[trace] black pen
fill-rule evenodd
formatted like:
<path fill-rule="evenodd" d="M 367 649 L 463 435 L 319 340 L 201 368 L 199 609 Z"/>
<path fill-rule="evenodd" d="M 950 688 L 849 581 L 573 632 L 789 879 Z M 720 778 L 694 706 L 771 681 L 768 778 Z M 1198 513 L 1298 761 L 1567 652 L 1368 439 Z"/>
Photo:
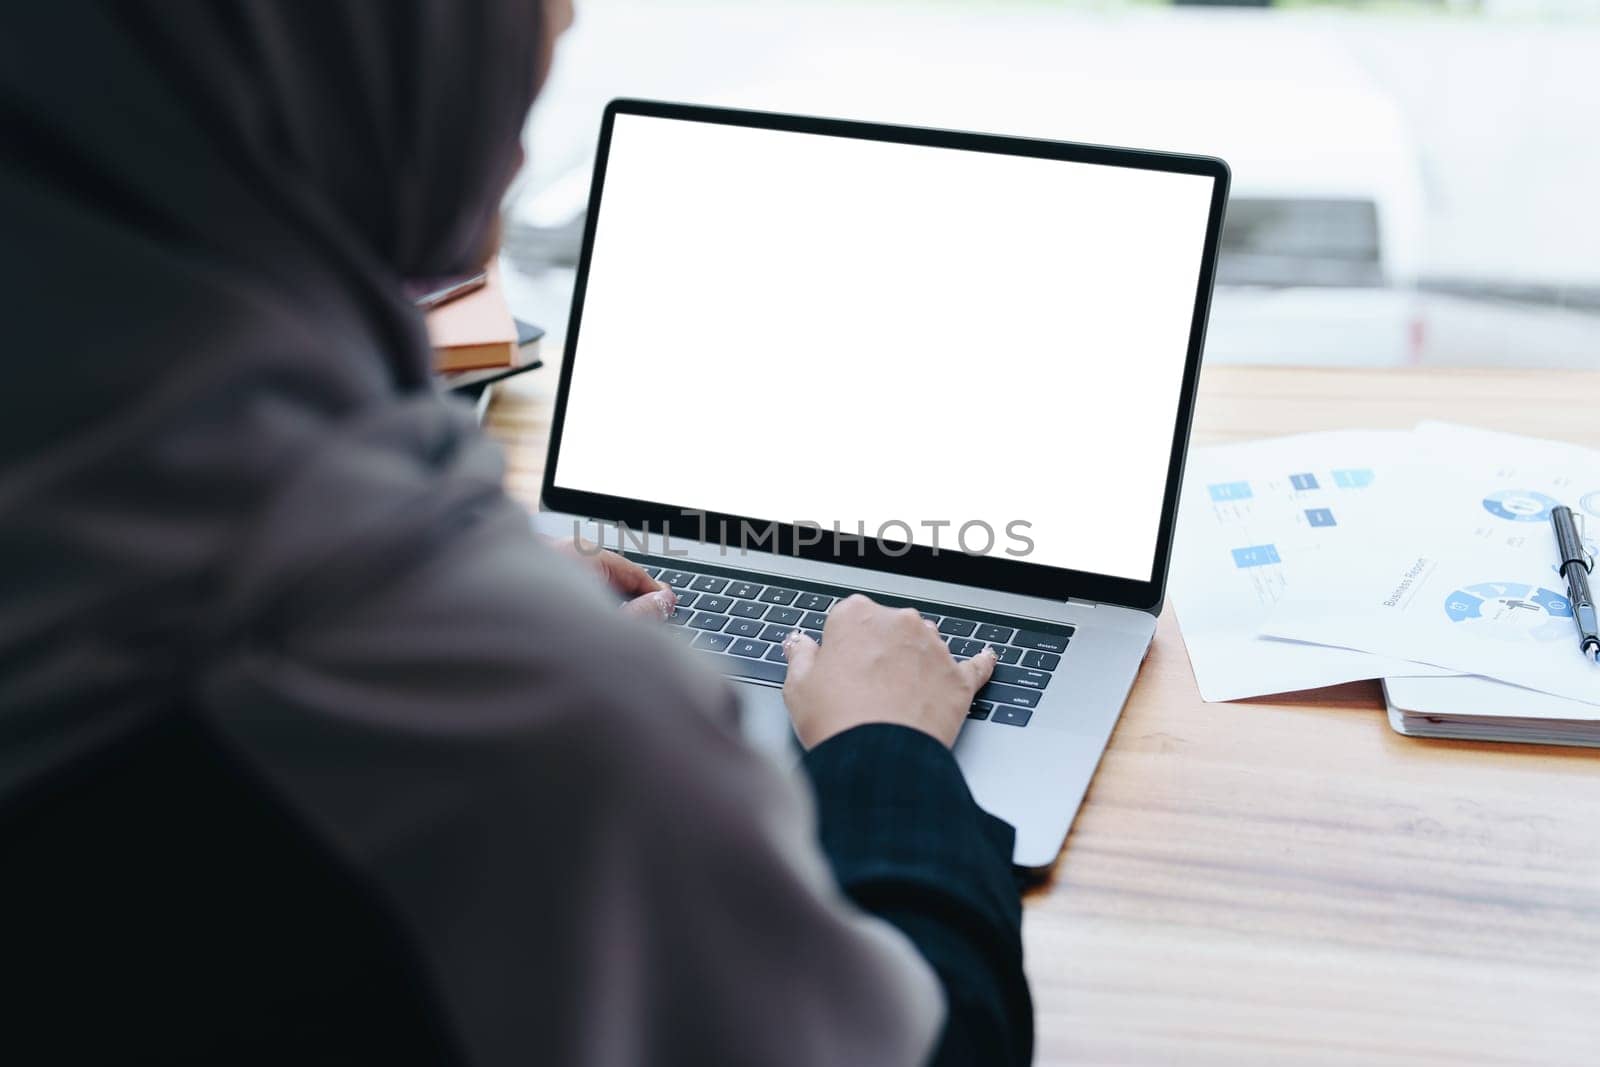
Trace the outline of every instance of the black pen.
<path fill-rule="evenodd" d="M 1593 562 L 1586 552 L 1572 510 L 1564 505 L 1552 508 L 1551 519 L 1555 532 L 1560 558 L 1558 569 L 1566 580 L 1574 618 L 1580 635 L 1580 648 L 1584 655 L 1600 662 L 1600 625 L 1588 580 L 1588 575 Z"/>

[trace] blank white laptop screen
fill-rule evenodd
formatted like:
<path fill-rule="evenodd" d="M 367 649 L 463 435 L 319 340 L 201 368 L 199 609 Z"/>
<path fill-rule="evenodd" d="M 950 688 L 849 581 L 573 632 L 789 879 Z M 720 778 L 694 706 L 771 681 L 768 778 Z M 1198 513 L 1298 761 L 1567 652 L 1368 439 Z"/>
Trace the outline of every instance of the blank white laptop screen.
<path fill-rule="evenodd" d="M 1026 549 L 1006 528 L 1026 531 L 1029 562 L 1142 581 L 1150 581 L 1213 185 L 1209 177 L 621 114 L 615 116 L 554 486 L 687 508 L 885 536 L 950 549 L 959 526 L 978 519 L 996 532 L 992 555 Z M 987 539 L 973 531 L 964 547 L 981 552 Z"/>

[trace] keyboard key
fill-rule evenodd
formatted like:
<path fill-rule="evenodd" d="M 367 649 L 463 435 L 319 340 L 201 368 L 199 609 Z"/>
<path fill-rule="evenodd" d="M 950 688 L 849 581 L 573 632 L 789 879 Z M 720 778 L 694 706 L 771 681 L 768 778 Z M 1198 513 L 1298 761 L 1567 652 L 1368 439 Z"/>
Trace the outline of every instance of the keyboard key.
<path fill-rule="evenodd" d="M 691 609 L 682 606 L 678 606 L 667 621 L 671 624 L 676 625 L 682 625 L 688 622 L 693 613 Z"/>
<path fill-rule="evenodd" d="M 757 599 L 766 604 L 788 605 L 792 603 L 798 595 L 796 591 L 775 587 L 768 587 Z"/>
<path fill-rule="evenodd" d="M 758 584 L 747 582 L 734 582 L 726 591 L 727 595 L 740 599 L 754 599 L 758 597 L 763 587 Z"/>
<path fill-rule="evenodd" d="M 689 623 L 690 628 L 708 631 L 721 631 L 730 620 L 728 616 L 704 612 L 695 612 Z"/>
<path fill-rule="evenodd" d="M 945 618 L 939 625 L 939 632 L 948 635 L 953 635 L 959 637 L 970 637 L 978 625 L 974 622 L 953 618 Z"/>
<path fill-rule="evenodd" d="M 989 717 L 995 706 L 989 702 L 981 701 L 973 701 L 969 708 L 967 719 L 983 720 Z"/>
<path fill-rule="evenodd" d="M 810 629 L 815 629 L 820 630 L 825 626 L 827 618 L 826 614 L 818 611 L 808 611 L 802 617 L 800 621 L 800 626 Z"/>
<path fill-rule="evenodd" d="M 699 634 L 694 643 L 693 647 L 707 649 L 714 651 L 725 651 L 735 638 L 725 633 L 704 632 Z"/>
<path fill-rule="evenodd" d="M 1055 654 L 1039 651 L 1029 651 L 1021 658 L 1022 665 L 1028 667 L 1046 671 L 1053 671 L 1059 666 L 1060 656 Z"/>
<path fill-rule="evenodd" d="M 702 611 L 724 613 L 728 612 L 734 602 L 731 597 L 711 595 L 700 595 L 697 604 L 698 609 Z"/>
<path fill-rule="evenodd" d="M 1037 689 L 1044 689 L 1049 683 L 1051 675 L 1042 671 L 1017 666 L 997 665 L 993 672 L 992 679 L 997 682 Z"/>
<path fill-rule="evenodd" d="M 765 656 L 772 646 L 765 641 L 747 639 L 738 639 L 730 646 L 729 651 L 736 656 L 759 659 Z"/>
<path fill-rule="evenodd" d="M 776 625 L 767 625 L 759 636 L 761 640 L 767 641 L 780 642 L 786 638 L 793 629 L 793 627 L 780 626 Z"/>
<path fill-rule="evenodd" d="M 683 589 L 675 589 L 676 601 L 679 606 L 684 607 L 689 607 L 694 605 L 699 597 L 699 594 Z"/>
<path fill-rule="evenodd" d="M 1069 637 L 1023 630 L 1018 632 L 1010 643 L 1026 648 L 1059 654 L 1065 650 Z"/>
<path fill-rule="evenodd" d="M 765 624 L 756 619 L 741 618 L 735 617 L 723 631 L 739 638 L 753 638 L 759 635 Z"/>
<path fill-rule="evenodd" d="M 740 617 L 758 619 L 762 617 L 767 610 L 766 605 L 752 600 L 739 600 L 734 603 L 731 610 L 732 615 Z"/>
<path fill-rule="evenodd" d="M 783 626 L 793 627 L 801 620 L 803 613 L 797 609 L 784 607 L 774 607 L 769 609 L 765 617 L 767 622 Z"/>
<path fill-rule="evenodd" d="M 819 645 L 822 643 L 823 635 L 821 631 L 806 629 L 803 632 Z"/>
<path fill-rule="evenodd" d="M 1016 707 L 1032 708 L 1037 706 L 1041 695 L 1039 690 L 1006 685 L 990 682 L 983 687 L 976 695 L 977 699 L 994 702 L 998 705 L 1008 705 Z"/>
<path fill-rule="evenodd" d="M 970 657 L 977 654 L 985 645 L 981 642 L 959 637 L 950 637 L 949 644 L 951 655 L 958 657 Z"/>
<path fill-rule="evenodd" d="M 834 599 L 824 595 L 812 593 L 801 593 L 794 602 L 793 606 L 804 611 L 825 612 L 831 605 Z"/>
<path fill-rule="evenodd" d="M 997 658 L 999 663 L 1006 664 L 1017 664 L 1021 659 L 1023 655 L 1023 651 L 1014 647 L 1005 646 L 997 647 Z M 1036 653 L 1028 653 L 1031 655 Z"/>
<path fill-rule="evenodd" d="M 972 635 L 975 639 L 994 644 L 1004 644 L 1010 641 L 1012 635 L 1015 631 L 1011 628 L 989 624 L 978 625 L 976 632 Z"/>
<path fill-rule="evenodd" d="M 668 628 L 667 633 L 679 639 L 685 643 L 689 643 L 702 634 L 700 632 L 690 629 L 686 626 L 676 625 Z"/>
<path fill-rule="evenodd" d="M 696 577 L 687 571 L 673 570 L 664 570 L 657 576 L 659 580 L 677 588 L 682 587 L 686 589 Z"/>
<path fill-rule="evenodd" d="M 1001 705 L 995 709 L 992 720 L 993 722 L 1020 727 L 1026 726 L 1031 718 L 1032 711 L 1026 708 Z"/>
<path fill-rule="evenodd" d="M 783 648 L 780 644 L 774 646 L 767 654 L 765 659 L 772 661 L 786 663 L 788 659 Z"/>
<path fill-rule="evenodd" d="M 938 615 L 925 612 L 919 612 L 919 613 L 923 619 L 937 624 L 940 622 L 942 617 Z"/>
<path fill-rule="evenodd" d="M 651 567 L 641 567 L 650 578 L 655 579 L 661 572 L 661 568 Z"/>
<path fill-rule="evenodd" d="M 712 576 L 700 576 L 693 581 L 691 588 L 698 591 L 715 594 L 721 593 L 728 583 L 728 579 Z"/>

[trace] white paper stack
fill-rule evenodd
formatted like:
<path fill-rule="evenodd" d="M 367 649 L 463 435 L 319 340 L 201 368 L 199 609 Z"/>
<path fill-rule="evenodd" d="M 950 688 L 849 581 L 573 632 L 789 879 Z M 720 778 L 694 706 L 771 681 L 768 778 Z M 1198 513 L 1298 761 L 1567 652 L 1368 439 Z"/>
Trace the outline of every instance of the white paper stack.
<path fill-rule="evenodd" d="M 1384 680 L 1389 723 L 1395 731 L 1405 736 L 1600 747 L 1600 706 L 1472 676 L 1436 678 L 1389 678 Z"/>
<path fill-rule="evenodd" d="M 1600 453 L 1570 445 L 1427 422 L 1412 431 L 1351 431 L 1303 435 L 1197 451 L 1186 480 L 1172 574 L 1175 604 L 1203 698 L 1223 700 L 1317 687 L 1360 678 L 1386 678 L 1394 728 L 1408 734 L 1572 743 L 1600 743 L 1600 666 L 1582 655 L 1557 561 L 1549 509 L 1564 502 L 1600 529 Z"/>

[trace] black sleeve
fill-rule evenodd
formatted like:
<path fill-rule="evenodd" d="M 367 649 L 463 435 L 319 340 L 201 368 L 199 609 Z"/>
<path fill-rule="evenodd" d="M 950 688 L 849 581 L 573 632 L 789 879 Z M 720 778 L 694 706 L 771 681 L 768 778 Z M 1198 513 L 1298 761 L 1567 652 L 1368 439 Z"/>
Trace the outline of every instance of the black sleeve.
<path fill-rule="evenodd" d="M 945 1026 L 931 1062 L 936 1065 L 983 1064 L 1000 1066 L 1030 1062 L 1033 1042 L 1033 1007 L 1022 964 L 1020 895 L 1010 864 L 1015 831 L 1006 823 L 982 811 L 971 797 L 953 754 L 934 738 L 910 727 L 872 723 L 843 732 L 817 746 L 803 759 L 816 795 L 821 844 L 843 889 L 861 907 L 900 928 L 936 971 L 949 1005 Z"/>

